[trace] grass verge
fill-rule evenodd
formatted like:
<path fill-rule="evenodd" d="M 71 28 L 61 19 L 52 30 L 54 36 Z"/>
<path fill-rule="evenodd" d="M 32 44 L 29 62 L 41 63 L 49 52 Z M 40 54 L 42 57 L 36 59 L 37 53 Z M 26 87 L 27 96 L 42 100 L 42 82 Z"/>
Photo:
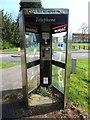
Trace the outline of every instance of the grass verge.
<path fill-rule="evenodd" d="M 4 68 L 8 68 L 18 65 L 20 65 L 20 62 L 0 62 L 0 69 Z"/>
<path fill-rule="evenodd" d="M 72 50 L 83 49 L 88 50 L 89 46 L 89 43 L 72 43 Z"/>
<path fill-rule="evenodd" d="M 12 48 L 1 50 L 0 51 L 1 52 L 18 52 L 18 48 L 14 47 L 16 48 Z"/>
<path fill-rule="evenodd" d="M 70 78 L 70 82 L 69 86 L 70 84 L 69 89 L 69 101 L 72 102 L 77 105 L 81 108 L 85 110 L 86 111 L 88 111 L 88 104 L 89 100 L 88 93 L 88 85 L 90 82 L 88 76 L 88 60 L 77 60 L 77 63 L 76 74 L 71 74 Z"/>
<path fill-rule="evenodd" d="M 81 109 L 88 112 L 88 105 L 89 99 L 88 86 L 90 82 L 88 75 L 89 72 L 90 74 L 88 67 L 88 65 L 89 61 L 87 60 L 77 60 L 76 73 L 77 74 L 71 74 L 70 78 L 69 87 L 69 101 L 72 105 L 72 102 L 74 106 L 75 105 Z M 53 85 L 54 85 L 58 88 L 60 89 L 58 90 L 62 90 L 60 86 L 59 88 L 58 76 L 58 72 L 59 68 L 55 66 L 51 67 L 53 68 L 52 75 L 52 81 Z M 61 77 L 62 75 L 62 79 L 64 79 L 64 76 L 62 72 Z"/>

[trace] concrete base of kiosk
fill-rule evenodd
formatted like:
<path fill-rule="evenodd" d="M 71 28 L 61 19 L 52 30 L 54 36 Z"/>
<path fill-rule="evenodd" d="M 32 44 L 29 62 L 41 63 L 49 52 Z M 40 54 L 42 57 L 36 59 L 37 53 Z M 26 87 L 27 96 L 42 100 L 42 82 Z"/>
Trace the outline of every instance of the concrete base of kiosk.
<path fill-rule="evenodd" d="M 51 106 L 53 106 L 54 103 L 56 105 L 53 107 L 57 106 L 57 110 L 60 109 L 64 109 L 64 94 L 59 91 L 56 87 L 52 86 L 46 87 L 48 88 L 44 87 L 38 86 L 39 87 L 34 89 L 28 93 L 28 102 L 29 100 L 28 105 L 31 106 L 43 106 L 41 105 L 46 106 L 44 105 L 48 106 L 46 105 Z M 57 105 L 58 103 L 58 107 Z"/>

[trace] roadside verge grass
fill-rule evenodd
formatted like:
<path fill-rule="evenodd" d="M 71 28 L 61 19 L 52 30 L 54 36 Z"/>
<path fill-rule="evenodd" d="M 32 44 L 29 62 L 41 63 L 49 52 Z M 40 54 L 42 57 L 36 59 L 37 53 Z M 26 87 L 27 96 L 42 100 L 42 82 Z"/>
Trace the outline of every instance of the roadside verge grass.
<path fill-rule="evenodd" d="M 89 95 L 88 90 L 88 86 L 90 82 L 89 78 L 88 77 L 88 72 L 89 74 L 88 67 L 88 60 L 77 60 L 76 74 L 71 74 L 70 78 L 70 82 L 69 86 L 70 84 L 69 89 L 69 101 L 73 103 L 74 104 L 79 105 L 77 106 L 88 112 L 88 107 L 89 97 L 88 93 Z"/>
<path fill-rule="evenodd" d="M 1 52 L 18 52 L 18 48 L 14 47 L 16 48 L 12 48 L 1 50 L 0 51 Z"/>
<path fill-rule="evenodd" d="M 20 62 L 0 62 L 0 69 L 13 67 L 17 65 L 20 65 Z"/>
<path fill-rule="evenodd" d="M 83 49 L 88 50 L 89 48 L 89 43 L 72 43 L 72 50 L 76 50 L 77 51 L 79 49 Z"/>

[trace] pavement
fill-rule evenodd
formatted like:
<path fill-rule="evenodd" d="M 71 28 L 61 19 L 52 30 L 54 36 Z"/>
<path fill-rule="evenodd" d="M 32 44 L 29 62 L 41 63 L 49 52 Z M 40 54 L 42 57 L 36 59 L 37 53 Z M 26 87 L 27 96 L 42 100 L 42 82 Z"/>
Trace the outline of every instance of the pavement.
<path fill-rule="evenodd" d="M 2 82 L 2 84 L 0 84 L 0 91 L 2 91 L 16 89 L 22 88 L 22 80 L 21 69 L 21 65 L 17 65 L 17 66 L 6 69 L 0 69 L 0 75 L 1 81 L 0 82 Z"/>
<path fill-rule="evenodd" d="M 0 69 L 0 120 L 12 120 L 16 119 L 17 120 L 21 120 L 22 117 L 20 113 L 19 115 L 19 112 L 16 112 L 22 108 L 23 107 L 19 105 L 19 101 L 15 100 L 17 101 L 13 103 L 14 102 L 8 102 L 2 101 L 2 96 L 15 93 L 16 94 L 20 92 L 22 92 L 22 84 L 21 69 L 21 65 L 20 65 L 6 69 Z"/>

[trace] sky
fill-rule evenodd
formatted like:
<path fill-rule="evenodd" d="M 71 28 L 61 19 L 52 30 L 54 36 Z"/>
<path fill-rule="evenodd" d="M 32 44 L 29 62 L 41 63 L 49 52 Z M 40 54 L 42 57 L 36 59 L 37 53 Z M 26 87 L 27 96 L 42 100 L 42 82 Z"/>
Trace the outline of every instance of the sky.
<path fill-rule="evenodd" d="M 90 0 L 41 0 L 42 2 L 42 6 L 45 8 L 68 8 L 69 10 L 69 32 L 80 32 L 80 27 L 82 23 L 86 23 L 88 26 L 88 3 Z M 0 7 L 1 11 L 3 8 L 5 12 L 6 14 L 6 12 L 11 13 L 13 18 L 16 19 L 18 14 L 19 14 L 19 12 L 20 4 L 19 6 L 20 0 L 0 0 Z"/>

